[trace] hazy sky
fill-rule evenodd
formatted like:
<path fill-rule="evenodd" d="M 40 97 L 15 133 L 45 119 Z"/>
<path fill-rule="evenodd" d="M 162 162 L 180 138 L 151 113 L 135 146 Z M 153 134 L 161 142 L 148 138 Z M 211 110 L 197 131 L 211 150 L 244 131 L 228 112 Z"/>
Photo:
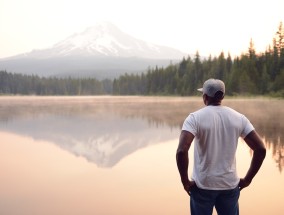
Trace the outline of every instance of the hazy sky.
<path fill-rule="evenodd" d="M 230 52 L 233 57 L 247 51 L 251 37 L 252 38 L 257 52 L 265 51 L 268 45 L 272 43 L 272 39 L 277 31 L 280 21 L 284 22 L 284 0 L 278 0 L 208 0 L 114 0 L 0 0 L 0 58 L 6 57 L 36 49 L 47 48 L 75 33 L 81 32 L 100 21 L 108 21 L 114 24 L 123 31 L 137 38 L 160 45 L 164 45 L 176 48 L 187 53 L 194 54 L 198 50 L 201 55 L 206 56 L 210 54 L 214 56 L 219 55 L 221 51 Z"/>

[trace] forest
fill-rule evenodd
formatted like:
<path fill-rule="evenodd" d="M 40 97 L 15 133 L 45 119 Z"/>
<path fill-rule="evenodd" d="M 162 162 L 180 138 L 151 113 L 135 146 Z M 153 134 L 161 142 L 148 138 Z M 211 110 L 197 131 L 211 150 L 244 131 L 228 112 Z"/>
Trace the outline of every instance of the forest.
<path fill-rule="evenodd" d="M 68 78 L 48 77 L 50 78 L 35 76 L 37 75 L 25 75 L 21 74 L 9 73 L 5 71 L 0 71 L 0 94 L 13 95 L 13 94 L 24 95 L 95 95 L 112 94 L 112 81 L 107 79 L 100 81 L 94 78 Z"/>
<path fill-rule="evenodd" d="M 247 52 L 232 59 L 229 52 L 226 57 L 222 51 L 219 56 L 202 58 L 197 51 L 194 57 L 185 57 L 177 64 L 172 64 L 164 68 L 157 67 L 148 69 L 145 73 L 139 74 L 125 74 L 113 80 L 104 80 L 100 81 L 94 78 L 64 78 L 52 77 L 46 78 L 33 75 L 27 75 L 10 73 L 6 71 L 0 71 L 0 94 L 11 95 L 11 94 L 28 95 L 171 95 L 184 96 L 197 95 L 197 88 L 200 88 L 205 80 L 209 78 L 217 78 L 226 82 L 226 95 L 264 95 L 280 97 L 284 97 L 284 29 L 281 21 L 272 41 L 272 45 L 268 46 L 267 50 L 262 53 L 256 53 L 252 39 L 250 40 Z"/>

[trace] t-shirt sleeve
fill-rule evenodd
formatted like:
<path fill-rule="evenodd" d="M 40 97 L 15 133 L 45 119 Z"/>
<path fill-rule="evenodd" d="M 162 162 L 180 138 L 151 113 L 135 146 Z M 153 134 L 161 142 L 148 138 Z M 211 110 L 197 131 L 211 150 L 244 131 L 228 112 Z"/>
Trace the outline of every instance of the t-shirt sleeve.
<path fill-rule="evenodd" d="M 195 136 L 196 136 L 197 132 L 196 121 L 193 114 L 190 114 L 185 120 L 183 124 L 182 129 L 183 130 L 187 131 L 191 133 Z"/>
<path fill-rule="evenodd" d="M 254 130 L 254 128 L 250 121 L 243 115 L 242 114 L 243 129 L 241 135 L 242 138 L 245 138 L 250 132 Z"/>

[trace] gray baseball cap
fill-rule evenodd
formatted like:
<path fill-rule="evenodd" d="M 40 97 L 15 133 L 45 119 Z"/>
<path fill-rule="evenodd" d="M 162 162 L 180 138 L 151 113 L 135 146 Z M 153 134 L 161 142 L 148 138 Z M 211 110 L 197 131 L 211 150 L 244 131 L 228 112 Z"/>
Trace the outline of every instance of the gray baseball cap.
<path fill-rule="evenodd" d="M 208 79 L 208 80 L 204 82 L 203 87 L 198 89 L 197 90 L 211 97 L 214 97 L 217 92 L 220 91 L 224 94 L 223 95 L 225 94 L 225 86 L 224 82 L 218 79 Z"/>

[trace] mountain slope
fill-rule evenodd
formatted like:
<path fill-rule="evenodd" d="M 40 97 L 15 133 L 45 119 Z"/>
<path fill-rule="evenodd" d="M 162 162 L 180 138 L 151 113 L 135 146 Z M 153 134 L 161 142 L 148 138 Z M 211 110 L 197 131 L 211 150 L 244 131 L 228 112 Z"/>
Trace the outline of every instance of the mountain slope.
<path fill-rule="evenodd" d="M 161 66 L 165 66 L 172 62 L 178 62 L 186 55 L 175 49 L 167 47 L 155 45 L 135 38 L 121 31 L 115 26 L 109 23 L 101 23 L 87 29 L 81 33 L 77 33 L 56 44 L 50 48 L 38 50 L 34 50 L 28 53 L 23 54 L 0 60 L 0 70 L 6 70 L 10 72 L 29 74 L 34 74 L 42 76 L 74 76 L 100 76 L 101 79 L 110 74 L 114 77 L 126 72 L 131 73 L 135 73 L 145 71 L 148 67 Z"/>

